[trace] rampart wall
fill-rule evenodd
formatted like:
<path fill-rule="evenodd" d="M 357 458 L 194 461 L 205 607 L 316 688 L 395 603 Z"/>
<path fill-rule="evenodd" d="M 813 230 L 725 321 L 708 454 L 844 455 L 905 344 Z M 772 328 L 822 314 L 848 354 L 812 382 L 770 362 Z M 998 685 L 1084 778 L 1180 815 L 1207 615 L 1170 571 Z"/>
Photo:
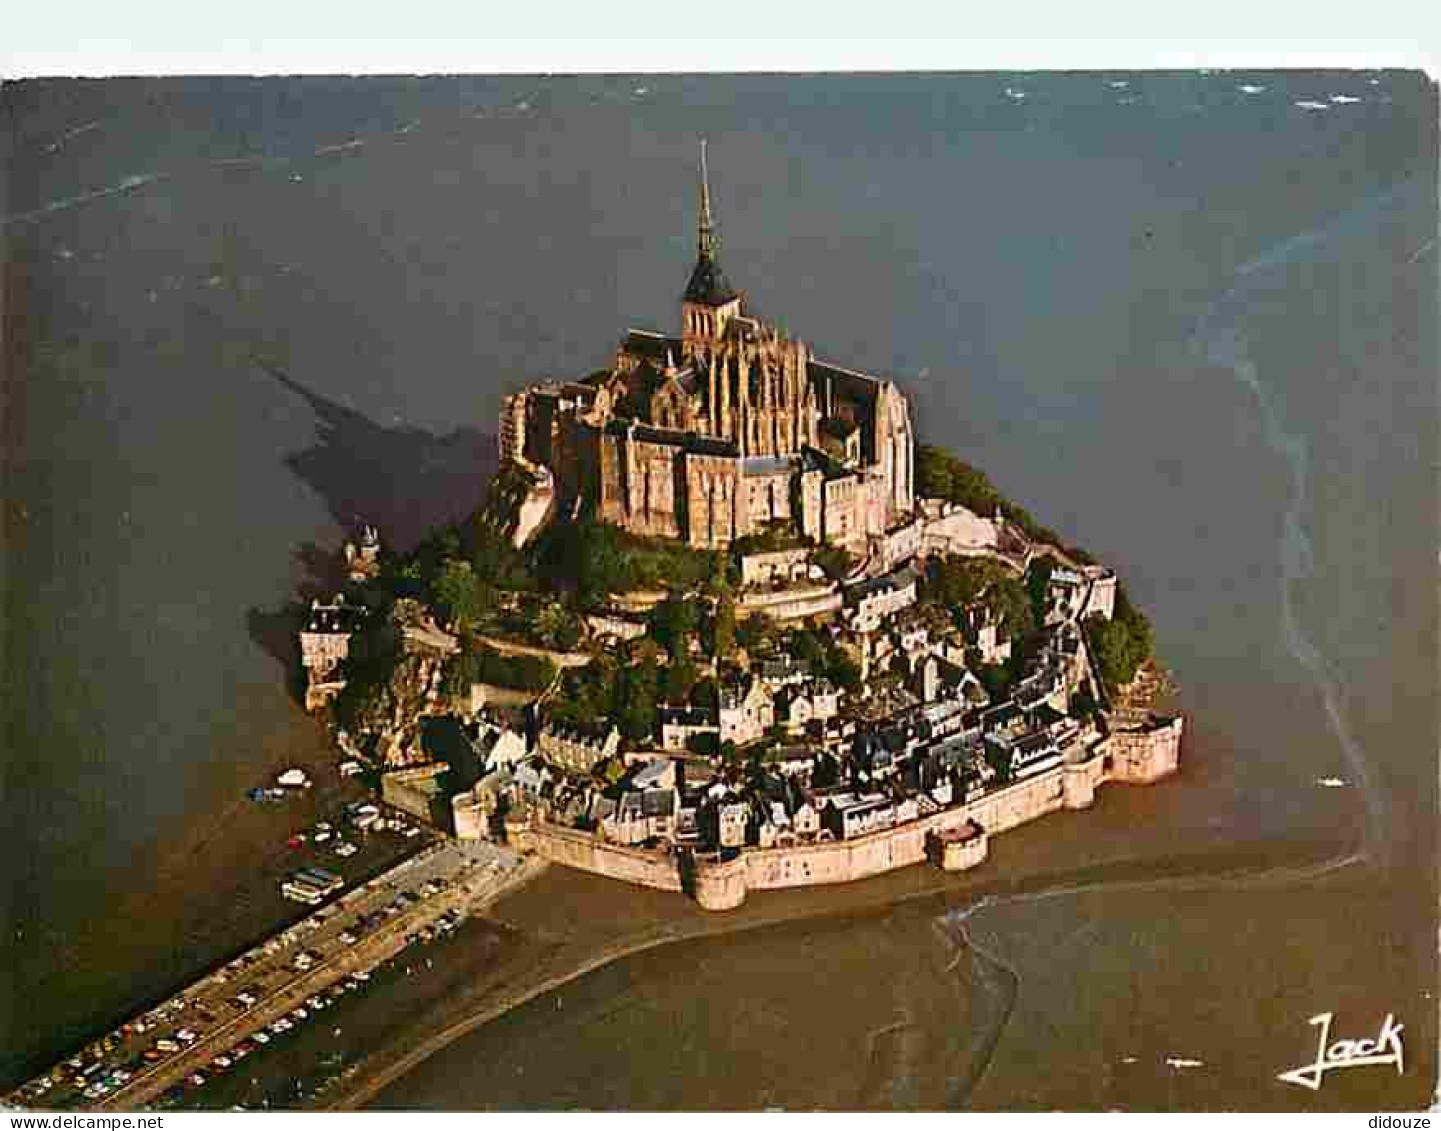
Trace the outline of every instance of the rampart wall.
<path fill-rule="evenodd" d="M 768 890 L 855 881 L 926 861 L 929 834 L 962 829 L 974 819 L 989 838 L 1057 810 L 1089 808 L 1100 785 L 1112 780 L 1141 784 L 1155 780 L 1175 770 L 1183 721 L 1177 716 L 1142 732 L 1115 732 L 1095 748 L 1088 759 L 1069 762 L 935 814 L 885 830 L 855 838 L 764 849 L 747 848 L 731 861 L 696 859 L 693 894 L 702 907 L 719 912 L 740 906 L 749 890 Z M 670 854 L 603 843 L 589 834 L 540 823 L 526 833 L 526 841 L 549 861 L 667 892 L 683 890 L 678 863 Z M 979 852 L 972 861 L 978 865 L 986 856 Z"/>
<path fill-rule="evenodd" d="M 535 701 L 539 696 L 539 692 L 503 687 L 486 683 L 471 683 L 468 701 L 462 698 L 461 703 L 468 703 L 469 713 L 474 714 L 487 707 L 502 708 L 510 708 L 523 707 Z"/>
<path fill-rule="evenodd" d="M 682 888 L 679 869 L 674 859 L 662 853 L 645 851 L 606 843 L 587 833 L 562 828 L 546 823 L 537 823 L 530 828 L 527 839 L 531 846 L 549 861 L 630 883 L 661 890 L 680 892 Z"/>
<path fill-rule="evenodd" d="M 476 636 L 479 642 L 497 652 L 507 655 L 523 655 L 548 659 L 558 667 L 563 668 L 583 667 L 591 662 L 594 657 L 584 652 L 564 652 L 488 635 Z"/>

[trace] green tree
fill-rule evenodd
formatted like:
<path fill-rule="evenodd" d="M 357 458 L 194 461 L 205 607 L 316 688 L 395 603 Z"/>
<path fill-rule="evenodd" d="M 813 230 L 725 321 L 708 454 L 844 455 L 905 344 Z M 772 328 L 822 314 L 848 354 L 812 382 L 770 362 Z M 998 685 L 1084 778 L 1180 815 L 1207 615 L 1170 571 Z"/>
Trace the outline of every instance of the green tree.
<path fill-rule="evenodd" d="M 990 585 L 983 596 L 984 603 L 992 612 L 1001 628 L 1013 636 L 1022 636 L 1032 631 L 1034 625 L 1030 595 L 1023 583 L 1015 577 L 1005 576 Z"/>
<path fill-rule="evenodd" d="M 620 712 L 619 725 L 624 736 L 636 743 L 646 741 L 654 734 L 656 722 L 656 706 L 659 687 L 659 675 L 658 666 L 653 655 L 649 655 L 638 664 L 627 669 L 624 684 L 624 701 Z"/>
<path fill-rule="evenodd" d="M 969 558 L 956 555 L 947 555 L 934 558 L 929 562 L 923 586 L 923 595 L 929 601 L 951 608 L 963 608 L 974 603 L 993 585 L 1010 576 L 1004 566 L 990 558 Z"/>
<path fill-rule="evenodd" d="M 487 606 L 487 596 L 470 562 L 457 558 L 450 558 L 443 564 L 432 586 L 432 600 L 462 633 L 476 624 Z"/>
<path fill-rule="evenodd" d="M 848 576 L 855 563 L 853 556 L 843 548 L 827 544 L 816 549 L 812 555 L 816 563 L 831 581 L 839 581 Z"/>
<path fill-rule="evenodd" d="M 777 633 L 777 626 L 770 616 L 763 613 L 755 613 L 739 623 L 736 630 L 736 642 L 749 651 L 770 640 L 774 639 Z"/>
<path fill-rule="evenodd" d="M 341 669 L 346 682 L 333 704 L 333 714 L 342 728 L 352 730 L 370 705 L 385 695 L 402 655 L 400 632 L 388 617 L 376 615 L 352 638 L 349 654 Z"/>
<path fill-rule="evenodd" d="M 656 642 L 673 653 L 684 650 L 690 638 L 699 626 L 700 612 L 697 603 L 677 593 L 673 593 L 652 611 L 649 618 L 651 633 Z"/>
<path fill-rule="evenodd" d="M 808 665 L 812 671 L 818 672 L 826 666 L 826 645 L 817 634 L 809 630 L 799 629 L 792 631 L 788 639 L 788 650 L 795 659 Z"/>
<path fill-rule="evenodd" d="M 1099 614 L 1094 614 L 1086 620 L 1087 637 L 1103 683 L 1112 690 L 1131 681 L 1139 665 L 1145 658 L 1136 647 L 1131 634 L 1124 623 L 1117 619 L 1107 620 Z"/>
<path fill-rule="evenodd" d="M 861 670 L 859 664 L 843 649 L 837 646 L 830 651 L 826 673 L 828 677 L 838 688 L 848 691 L 855 691 L 861 685 Z"/>
<path fill-rule="evenodd" d="M 713 653 L 716 659 L 722 661 L 728 659 L 734 650 L 737 637 L 737 623 L 734 599 L 728 587 L 720 592 L 715 611 L 713 629 Z"/>
<path fill-rule="evenodd" d="M 482 667 L 480 651 L 468 641 L 463 643 L 461 651 L 446 663 L 444 678 L 444 686 L 447 693 L 452 696 L 468 695 L 471 686 L 482 681 Z"/>
<path fill-rule="evenodd" d="M 696 666 L 688 652 L 683 651 L 678 655 L 673 655 L 665 670 L 662 682 L 662 700 L 668 703 L 681 704 L 687 702 L 699 676 Z"/>
<path fill-rule="evenodd" d="M 1038 626 L 1043 625 L 1049 605 L 1049 590 L 1050 582 L 1055 566 L 1054 560 L 1048 555 L 1043 555 L 1031 563 L 1026 576 L 1026 584 L 1031 603 L 1034 623 Z"/>

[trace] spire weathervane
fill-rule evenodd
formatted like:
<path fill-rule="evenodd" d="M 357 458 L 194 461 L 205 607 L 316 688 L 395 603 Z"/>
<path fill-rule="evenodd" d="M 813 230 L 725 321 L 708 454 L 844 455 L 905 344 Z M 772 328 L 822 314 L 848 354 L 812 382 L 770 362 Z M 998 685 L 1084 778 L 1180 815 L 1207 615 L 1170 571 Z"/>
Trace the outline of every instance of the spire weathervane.
<path fill-rule="evenodd" d="M 703 137 L 700 142 L 700 203 L 698 233 L 698 252 L 701 257 L 713 258 L 717 247 L 717 240 L 712 219 L 706 160 L 706 142 Z"/>

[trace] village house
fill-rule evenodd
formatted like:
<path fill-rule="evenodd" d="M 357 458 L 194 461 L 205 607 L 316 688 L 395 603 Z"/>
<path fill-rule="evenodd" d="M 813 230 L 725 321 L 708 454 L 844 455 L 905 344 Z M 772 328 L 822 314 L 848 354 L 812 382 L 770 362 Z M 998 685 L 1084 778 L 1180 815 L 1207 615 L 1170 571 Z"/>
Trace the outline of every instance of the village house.
<path fill-rule="evenodd" d="M 764 658 L 754 668 L 757 678 L 773 692 L 783 687 L 803 682 L 810 677 L 810 667 L 808 663 L 796 659 L 788 653 L 784 653 L 779 656 Z"/>
<path fill-rule="evenodd" d="M 630 791 L 620 797 L 614 813 L 601 819 L 599 823 L 604 840 L 620 845 L 631 846 L 643 843 L 649 837 L 649 825 L 644 812 L 643 795 L 637 791 Z"/>
<path fill-rule="evenodd" d="M 598 737 L 547 724 L 539 733 L 536 752 L 548 763 L 573 774 L 584 775 L 591 773 L 596 765 L 614 756 L 619 748 L 620 734 L 614 726 L 610 726 L 604 735 Z"/>
<path fill-rule="evenodd" d="M 1029 776 L 1053 767 L 1061 761 L 1061 752 L 1050 734 L 1045 729 L 1016 740 L 1012 769 L 1017 777 Z"/>
<path fill-rule="evenodd" d="M 897 650 L 911 656 L 926 650 L 931 641 L 931 633 L 929 619 L 918 606 L 912 606 L 903 610 L 892 618 L 892 637 Z"/>
<path fill-rule="evenodd" d="M 900 759 L 906 756 L 919 740 L 901 726 L 891 726 L 883 729 L 862 731 L 855 736 L 852 747 L 852 761 L 855 766 L 872 778 L 883 778 L 894 772 Z"/>
<path fill-rule="evenodd" d="M 694 742 L 707 736 L 718 737 L 719 727 L 715 713 L 702 708 L 690 707 L 666 707 L 658 708 L 657 721 L 662 749 L 673 751 L 681 751 L 691 748 Z"/>
<path fill-rule="evenodd" d="M 721 847 L 740 847 L 745 844 L 750 806 L 741 799 L 724 802 L 718 806 L 718 842 Z"/>
<path fill-rule="evenodd" d="M 629 789 L 615 802 L 613 811 L 600 813 L 594 805 L 591 812 L 598 817 L 603 837 L 613 843 L 630 846 L 660 839 L 671 840 L 676 832 L 677 795 L 672 785 Z"/>
<path fill-rule="evenodd" d="M 1007 700 L 981 711 L 979 718 L 979 728 L 983 734 L 1000 733 L 1015 734 L 1024 728 L 1025 722 L 1022 710 L 1013 700 Z"/>
<path fill-rule="evenodd" d="M 631 788 L 640 790 L 676 788 L 677 783 L 676 762 L 668 758 L 656 758 L 648 761 L 633 775 L 629 783 Z"/>
<path fill-rule="evenodd" d="M 809 550 L 799 548 L 743 555 L 741 559 L 741 582 L 745 588 L 766 588 L 779 587 L 809 580 Z"/>
<path fill-rule="evenodd" d="M 775 723 L 774 705 L 770 692 L 760 679 L 754 679 L 743 693 L 735 687 L 721 689 L 719 696 L 718 725 L 720 741 L 743 745 L 760 737 Z"/>
<path fill-rule="evenodd" d="M 515 766 L 513 773 L 513 780 L 516 792 L 520 798 L 535 799 L 540 798 L 552 781 L 550 771 L 534 759 L 528 759 Z"/>
<path fill-rule="evenodd" d="M 758 824 L 758 842 L 760 847 L 768 848 L 794 840 L 791 824 L 791 819 L 784 804 L 779 801 L 773 801 L 761 806 L 762 817 Z"/>
<path fill-rule="evenodd" d="M 848 624 L 854 631 L 868 633 L 878 630 L 889 616 L 915 603 L 917 595 L 917 576 L 913 568 L 907 565 L 886 575 L 852 585 L 845 592 L 845 617 Z"/>
<path fill-rule="evenodd" d="M 792 687 L 783 693 L 780 714 L 781 721 L 792 731 L 802 731 L 813 722 L 823 723 L 836 717 L 839 711 L 839 692 L 829 680 L 823 677 Z"/>
<path fill-rule="evenodd" d="M 307 711 L 314 711 L 332 700 L 346 686 L 340 668 L 349 655 L 351 637 L 363 624 L 366 616 L 364 608 L 348 604 L 342 596 L 338 595 L 333 602 L 323 603 L 318 598 L 312 599 L 300 636 L 301 659 L 306 675 L 305 707 Z"/>
<path fill-rule="evenodd" d="M 648 837 L 658 839 L 669 839 L 674 835 L 677 806 L 677 790 L 673 786 L 643 789 L 642 794 L 642 808 L 647 825 Z"/>
<path fill-rule="evenodd" d="M 1089 589 L 1089 582 L 1080 574 L 1068 569 L 1056 568 L 1051 573 L 1047 592 L 1048 604 L 1045 619 L 1046 626 L 1050 626 L 1072 619 L 1078 615 L 1084 605 Z"/>
<path fill-rule="evenodd" d="M 941 665 L 936 656 L 929 654 L 918 657 L 912 668 L 910 684 L 911 689 L 923 703 L 936 701 L 941 696 Z"/>
<path fill-rule="evenodd" d="M 1013 694 L 1014 700 L 1023 711 L 1032 712 L 1045 705 L 1056 711 L 1064 712 L 1067 704 L 1067 690 L 1066 683 L 1058 666 L 1043 662 L 1037 669 L 1016 685 Z"/>
<path fill-rule="evenodd" d="M 967 611 L 967 625 L 975 637 L 975 646 L 984 664 L 1001 664 L 1010 659 L 1012 646 L 1009 634 L 1003 634 L 994 613 L 986 606 L 976 606 Z"/>
<path fill-rule="evenodd" d="M 788 777 L 808 775 L 812 771 L 817 753 L 811 746 L 803 744 L 769 746 L 762 755 L 762 761 L 767 770 L 773 771 Z"/>
<path fill-rule="evenodd" d="M 678 797 L 673 838 L 677 844 L 694 845 L 701 840 L 700 818 L 700 798 L 698 793 L 683 790 Z"/>
<path fill-rule="evenodd" d="M 885 794 L 871 793 L 858 796 L 849 792 L 829 797 L 821 816 L 821 825 L 839 839 L 849 839 L 892 827 L 896 822 L 895 806 Z"/>
<path fill-rule="evenodd" d="M 803 802 L 791 815 L 791 821 L 792 829 L 798 837 L 805 839 L 814 839 L 821 829 L 820 814 L 812 803 L 808 800 Z"/>
<path fill-rule="evenodd" d="M 513 767 L 526 757 L 527 749 L 524 737 L 518 733 L 497 723 L 481 720 L 475 724 L 469 737 L 470 744 L 483 771 Z"/>

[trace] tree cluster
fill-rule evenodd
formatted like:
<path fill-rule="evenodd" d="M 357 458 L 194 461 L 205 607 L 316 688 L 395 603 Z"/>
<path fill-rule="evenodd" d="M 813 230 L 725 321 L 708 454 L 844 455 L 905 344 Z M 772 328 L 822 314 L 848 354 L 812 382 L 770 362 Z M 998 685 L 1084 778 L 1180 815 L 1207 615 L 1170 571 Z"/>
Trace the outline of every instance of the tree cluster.
<path fill-rule="evenodd" d="M 578 522 L 553 522 L 537 542 L 534 561 L 536 574 L 554 591 L 573 591 L 584 606 L 601 603 L 609 594 L 637 589 L 675 589 L 686 591 L 706 585 L 723 566 L 715 552 L 695 550 L 675 542 L 637 536 L 616 526 L 587 517 Z"/>
<path fill-rule="evenodd" d="M 556 667 L 552 661 L 543 656 L 505 654 L 471 641 L 465 641 L 460 652 L 447 663 L 445 681 L 447 691 L 453 695 L 465 694 L 473 683 L 481 683 L 529 691 L 541 691 L 550 685 L 556 674 Z"/>
<path fill-rule="evenodd" d="M 1109 621 L 1097 613 L 1088 618 L 1085 625 L 1088 641 L 1104 685 L 1111 691 L 1132 681 L 1138 669 L 1152 656 L 1153 641 L 1151 625 L 1146 617 L 1131 605 L 1123 586 L 1118 586 L 1114 616 Z"/>
<path fill-rule="evenodd" d="M 402 654 L 400 633 L 388 616 L 371 616 L 362 629 L 352 637 L 348 656 L 340 670 L 346 684 L 331 705 L 335 719 L 343 729 L 354 730 L 369 705 L 386 692 Z"/>
<path fill-rule="evenodd" d="M 1002 564 L 990 558 L 948 555 L 931 558 L 922 585 L 923 600 L 951 609 L 957 625 L 963 623 L 962 613 L 966 608 L 979 604 L 988 609 L 1004 634 L 1014 637 L 1023 636 L 1035 630 L 1039 622 L 1035 614 L 1031 589 Z"/>
<path fill-rule="evenodd" d="M 797 660 L 806 664 L 812 673 L 824 676 L 841 689 L 853 690 L 860 685 L 860 667 L 848 652 L 827 634 L 803 628 L 789 630 L 782 639 L 783 650 Z"/>

